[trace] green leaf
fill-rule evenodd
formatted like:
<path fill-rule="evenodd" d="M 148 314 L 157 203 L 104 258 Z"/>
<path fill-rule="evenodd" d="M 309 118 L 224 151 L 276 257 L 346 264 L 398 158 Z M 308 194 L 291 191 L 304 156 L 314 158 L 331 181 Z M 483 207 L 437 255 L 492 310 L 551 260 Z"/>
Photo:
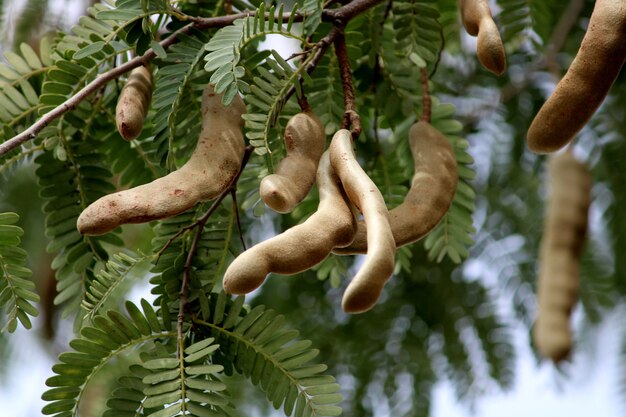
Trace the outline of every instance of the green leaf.
<path fill-rule="evenodd" d="M 104 48 L 105 44 L 103 41 L 98 41 L 88 45 L 84 47 L 79 50 L 74 54 L 73 59 L 78 60 L 92 55 L 100 51 Z"/>

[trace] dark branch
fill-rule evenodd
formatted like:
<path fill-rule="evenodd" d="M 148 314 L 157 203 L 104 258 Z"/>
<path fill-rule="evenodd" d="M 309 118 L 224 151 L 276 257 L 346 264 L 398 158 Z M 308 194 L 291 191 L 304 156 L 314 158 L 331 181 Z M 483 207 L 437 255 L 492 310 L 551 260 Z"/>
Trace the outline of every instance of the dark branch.
<path fill-rule="evenodd" d="M 232 189 L 231 192 L 231 197 L 233 201 L 233 209 L 235 210 L 235 214 L 238 232 L 240 240 L 242 244 L 242 247 L 244 251 L 247 249 L 244 238 L 243 234 L 243 230 L 239 213 L 239 207 L 237 201 L 236 193 L 236 189 Z"/>
<path fill-rule="evenodd" d="M 344 98 L 344 113 L 343 128 L 351 130 L 353 139 L 355 139 L 361 134 L 361 123 L 360 118 L 356 110 L 355 99 L 356 101 L 355 91 L 352 78 L 352 73 L 345 41 L 345 33 L 340 29 L 338 34 L 334 40 L 334 47 L 339 66 Z"/>
<path fill-rule="evenodd" d="M 432 103 L 429 91 L 429 78 L 427 69 L 428 68 L 424 67 L 420 69 L 422 92 L 422 96 L 423 104 L 421 120 L 425 121 L 430 123 L 431 119 L 432 111 Z"/>

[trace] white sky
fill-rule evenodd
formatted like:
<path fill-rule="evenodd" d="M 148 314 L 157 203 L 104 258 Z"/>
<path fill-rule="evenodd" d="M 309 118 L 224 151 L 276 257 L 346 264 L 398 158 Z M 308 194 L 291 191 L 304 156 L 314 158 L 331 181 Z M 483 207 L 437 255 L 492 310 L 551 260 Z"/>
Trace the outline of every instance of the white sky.
<path fill-rule="evenodd" d="M 514 389 L 507 393 L 496 393 L 482 397 L 477 403 L 473 414 L 465 407 L 459 405 L 455 398 L 450 383 L 442 383 L 436 388 L 433 400 L 432 417 L 463 417 L 467 416 L 490 417 L 552 417 L 557 416 L 580 417 L 615 417 L 623 415 L 624 403 L 619 391 L 620 372 L 619 361 L 619 345 L 623 328 L 617 314 L 613 314 L 599 330 L 596 341 L 590 344 L 589 349 L 596 348 L 597 352 L 581 352 L 575 355 L 567 376 L 559 373 L 551 363 L 545 362 L 540 366 L 536 364 L 528 343 L 526 330 L 520 328 L 515 332 L 516 348 L 518 359 Z"/>

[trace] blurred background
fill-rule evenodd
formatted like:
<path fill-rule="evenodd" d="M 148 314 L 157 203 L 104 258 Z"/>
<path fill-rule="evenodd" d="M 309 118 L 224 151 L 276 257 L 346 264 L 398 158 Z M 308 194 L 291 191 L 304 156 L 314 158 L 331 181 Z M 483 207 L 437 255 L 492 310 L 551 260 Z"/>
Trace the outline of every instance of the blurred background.
<path fill-rule="evenodd" d="M 279 311 L 322 351 L 320 358 L 338 378 L 346 398 L 346 416 L 400 417 L 405 416 L 596 416 L 612 417 L 626 414 L 626 337 L 623 318 L 626 284 L 626 209 L 624 163 L 626 159 L 625 124 L 626 86 L 623 73 L 613 87 L 611 95 L 575 142 L 574 154 L 591 167 L 595 181 L 588 238 L 582 266 L 581 301 L 575 311 L 573 325 L 577 345 L 573 357 L 558 366 L 537 357 L 529 337 L 535 311 L 535 279 L 546 192 L 545 158 L 530 153 L 523 142 L 528 124 L 574 56 L 586 28 L 593 1 L 578 0 L 564 1 L 502 0 L 491 4 L 507 45 L 509 69 L 500 79 L 479 68 L 473 53 L 475 40 L 460 33 L 458 20 L 445 20 L 447 7 L 456 2 L 441 1 L 445 38 L 457 39 L 447 45 L 434 80 L 436 97 L 457 106 L 455 118 L 462 123 L 477 174 L 472 183 L 478 195 L 474 224 L 476 231 L 469 259 L 459 266 L 448 261 L 434 267 L 422 245 L 414 245 L 407 255 L 413 267 L 410 273 L 400 269 L 390 282 L 379 305 L 368 314 L 348 317 L 340 311 L 341 283 L 351 268 L 333 256 L 318 269 L 289 278 L 274 278 L 247 299 L 253 304 L 263 303 Z M 66 350 L 73 335 L 71 319 L 62 317 L 53 304 L 56 284 L 50 266 L 51 256 L 45 252 L 44 220 L 32 163 L 16 167 L 3 165 L 0 174 L 0 212 L 18 211 L 25 234 L 22 241 L 42 299 L 40 314 L 30 332 L 21 328 L 13 335 L 0 334 L 0 405 L 0 417 L 40 416 L 44 383 L 58 354 Z M 81 0 L 0 0 L 0 51 L 8 51 L 25 42 L 36 48 L 41 37 L 50 31 L 69 30 L 90 4 Z M 245 404 L 241 416 L 277 416 L 255 387 L 232 384 L 233 395 Z M 261 219 L 248 215 L 258 225 L 247 237 L 251 244 L 293 221 L 266 213 Z M 131 279 L 120 299 L 150 298 L 147 267 Z M 138 226 L 127 232 L 138 248 L 150 248 L 151 229 Z M 85 416 L 98 415 L 98 389 L 93 389 L 93 408 L 82 411 Z M 114 378 L 103 376 L 103 388 Z"/>

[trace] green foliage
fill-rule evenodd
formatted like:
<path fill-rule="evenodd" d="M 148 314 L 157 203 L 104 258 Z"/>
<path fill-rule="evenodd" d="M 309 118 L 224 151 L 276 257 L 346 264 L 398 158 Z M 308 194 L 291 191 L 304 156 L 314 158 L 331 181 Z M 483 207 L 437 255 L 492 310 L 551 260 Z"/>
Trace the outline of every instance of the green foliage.
<path fill-rule="evenodd" d="M 198 137 L 200 130 L 200 125 L 196 123 L 200 105 L 201 92 L 207 82 L 207 78 L 198 67 L 205 54 L 203 47 L 207 37 L 199 31 L 190 36 L 182 35 L 178 44 L 172 46 L 164 59 L 156 80 L 153 98 L 153 106 L 155 110 L 153 131 L 155 136 L 149 146 L 155 150 L 154 160 L 159 163 L 171 157 L 167 166 L 175 169 L 174 145 L 178 143 L 186 152 L 187 157 L 195 144 L 192 140 L 180 143 L 181 139 L 189 137 Z"/>
<path fill-rule="evenodd" d="M 310 363 L 319 354 L 319 350 L 310 348 L 311 344 L 310 340 L 296 340 L 299 332 L 285 327 L 285 317 L 260 305 L 248 312 L 241 320 L 237 321 L 243 304 L 243 298 L 236 299 L 229 308 L 225 310 L 224 294 L 221 292 L 209 317 L 198 323 L 205 325 L 210 333 L 218 342 L 224 351 L 224 360 L 262 389 L 273 406 L 278 409 L 282 406 L 286 416 L 337 416 L 341 414 L 341 408 L 335 405 L 343 400 L 334 377 L 322 374 L 327 370 L 327 365 Z"/>
<path fill-rule="evenodd" d="M 52 368 L 56 374 L 45 382 L 51 389 L 43 393 L 43 399 L 50 402 L 43 410 L 44 415 L 77 415 L 83 389 L 109 361 L 133 348 L 148 348 L 141 356 L 137 365 L 129 367 L 128 374 L 119 378 L 120 386 L 107 403 L 106 415 L 119 415 L 140 410 L 151 416 L 172 415 L 182 411 L 184 415 L 224 415 L 224 408 L 230 408 L 225 386 L 217 377 L 224 368 L 220 361 L 229 360 L 229 368 L 234 367 L 262 388 L 276 408 L 284 405 L 286 415 L 301 416 L 305 415 L 334 416 L 341 414 L 341 408 L 332 405 L 342 400 L 333 378 L 322 374 L 327 366 L 310 364 L 320 351 L 310 348 L 311 341 L 295 339 L 299 332 L 283 328 L 284 317 L 258 306 L 247 314 L 243 308 L 243 296 L 231 303 L 223 292 L 212 297 L 210 306 L 202 320 L 197 320 L 199 340 L 181 349 L 184 353 L 178 357 L 169 349 L 167 340 L 176 337 L 176 332 L 166 330 L 167 326 L 157 318 L 157 314 L 145 300 L 141 300 L 142 312 L 134 303 L 126 302 L 127 316 L 110 309 L 106 315 L 97 315 L 92 319 L 93 326 L 84 326 L 81 331 L 82 338 L 69 342 L 74 351 L 60 354 L 59 363 Z M 217 339 L 220 344 L 212 343 Z"/>
<path fill-rule="evenodd" d="M 247 130 L 246 135 L 251 145 L 255 147 L 255 153 L 262 155 L 272 152 L 270 141 L 271 130 L 276 124 L 281 113 L 295 113 L 294 107 L 286 109 L 288 94 L 294 85 L 299 87 L 298 77 L 304 74 L 305 64 L 301 64 L 295 71 L 289 65 L 276 51 L 271 50 L 272 57 L 266 57 L 265 65 L 257 68 L 258 76 L 253 77 L 253 83 L 250 87 L 250 93 L 245 96 L 245 102 L 251 105 L 253 110 L 244 116 Z"/>
<path fill-rule="evenodd" d="M 40 43 L 41 56 L 36 53 L 30 45 L 22 43 L 13 51 L 5 51 L 6 63 L 0 63 L 0 120 L 2 124 L 2 130 L 0 134 L 0 140 L 4 140 L 14 135 L 19 130 L 33 122 L 38 106 L 42 75 L 48 71 L 52 64 L 48 41 L 44 37 Z M 0 171 L 6 167 L 20 161 L 26 154 L 15 151 L 7 156 L 0 157 Z M 9 161 L 4 160 L 10 155 Z"/>
<path fill-rule="evenodd" d="M 32 325 L 29 316 L 38 317 L 37 308 L 32 304 L 39 301 L 39 297 L 35 290 L 35 285 L 30 279 L 32 272 L 25 266 L 27 254 L 19 245 L 23 230 L 14 224 L 20 219 L 16 213 L 0 213 L 0 308 L 6 308 L 8 319 L 2 331 L 14 332 L 19 321 L 25 328 L 30 329 Z"/>
<path fill-rule="evenodd" d="M 167 331 L 148 302 L 141 300 L 142 310 L 132 303 L 128 302 L 126 306 L 129 316 L 124 315 L 114 310 L 108 311 L 106 315 L 97 315 L 93 321 L 93 326 L 84 326 L 81 331 L 81 338 L 75 339 L 70 342 L 73 351 L 64 353 L 59 356 L 59 362 L 53 368 L 55 375 L 46 380 L 46 385 L 51 388 L 42 395 L 43 400 L 50 402 L 42 409 L 43 415 L 64 416 L 77 416 L 84 386 L 89 383 L 97 372 L 109 361 L 125 351 L 140 346 L 145 343 L 156 339 L 176 337 L 176 332 Z"/>
<path fill-rule="evenodd" d="M 392 12 L 394 16 L 393 25 L 396 42 L 396 54 L 400 57 L 407 57 L 412 64 L 420 68 L 434 65 L 438 60 L 439 53 L 443 46 L 442 29 L 438 20 L 440 15 L 438 10 L 434 8 L 431 1 L 407 0 L 409 1 L 393 1 Z"/>
<path fill-rule="evenodd" d="M 305 43 L 304 38 L 291 32 L 293 21 L 296 15 L 293 10 L 287 22 L 283 22 L 283 4 L 279 6 L 278 10 L 272 5 L 268 10 L 269 18 L 265 20 L 265 4 L 261 3 L 254 16 L 236 20 L 233 25 L 227 26 L 218 31 L 204 47 L 207 51 L 205 69 L 208 73 L 212 73 L 210 82 L 214 84 L 217 93 L 223 93 L 223 101 L 225 105 L 230 103 L 237 92 L 246 90 L 247 85 L 239 81 L 245 73 L 245 68 L 238 65 L 240 60 L 242 50 L 246 45 L 270 34 L 276 34 L 293 38 Z"/>
<path fill-rule="evenodd" d="M 155 409 L 159 411 L 144 414 L 150 416 L 173 415 L 181 411 L 183 415 L 225 415 L 223 408 L 227 406 L 229 401 L 223 392 L 227 387 L 216 378 L 223 369 L 221 365 L 206 364 L 207 360 L 220 346 L 216 344 L 212 344 L 214 338 L 208 338 L 184 348 L 184 356 L 179 359 L 170 355 L 145 360 L 142 366 L 151 372 L 142 377 L 142 381 L 146 386 L 143 391 L 145 398 L 141 405 L 147 409 Z"/>
<path fill-rule="evenodd" d="M 57 253 L 52 265 L 56 271 L 58 294 L 55 299 L 56 304 L 68 303 L 66 312 L 70 312 L 77 308 L 83 299 L 87 290 L 87 285 L 93 278 L 95 262 L 105 262 L 108 258 L 106 243 L 121 247 L 123 243 L 115 233 L 97 237 L 80 235 L 76 228 L 76 221 L 82 210 L 98 198 L 115 190 L 109 181 L 111 174 L 102 164 L 96 146 L 92 143 L 81 142 L 74 139 L 68 142 L 59 137 L 56 154 L 64 159 L 56 158 L 50 150 L 39 155 L 35 161 L 38 165 L 37 174 L 40 187 L 40 196 L 47 201 L 42 210 L 46 213 L 45 226 L 45 234 L 51 239 L 46 250 Z"/>
<path fill-rule="evenodd" d="M 81 304 L 87 317 L 91 320 L 96 316 L 117 288 L 124 284 L 124 280 L 131 274 L 134 268 L 146 258 L 142 257 L 137 258 L 129 255 L 123 252 L 114 255 L 107 261 L 104 269 L 95 274 L 95 278 L 90 282 Z"/>

